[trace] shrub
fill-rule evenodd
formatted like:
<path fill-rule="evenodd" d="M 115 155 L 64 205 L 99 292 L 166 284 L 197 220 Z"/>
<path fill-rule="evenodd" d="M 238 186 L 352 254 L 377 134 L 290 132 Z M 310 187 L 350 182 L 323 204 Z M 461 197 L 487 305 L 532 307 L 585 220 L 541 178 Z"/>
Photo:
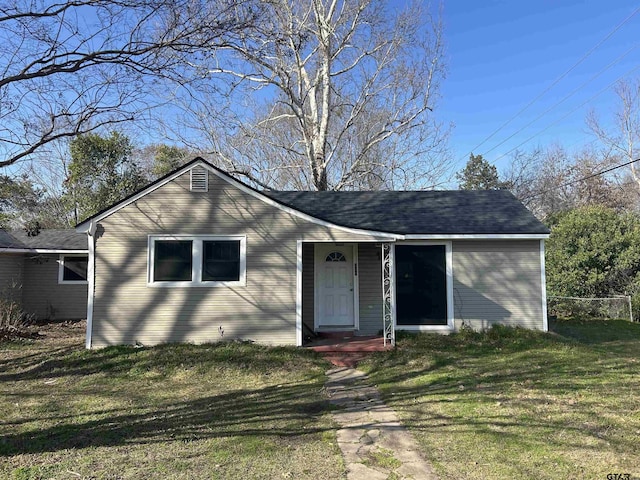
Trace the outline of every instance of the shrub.
<path fill-rule="evenodd" d="M 12 340 L 16 338 L 25 337 L 29 335 L 28 326 L 34 322 L 34 317 L 24 311 L 19 303 L 12 298 L 12 296 L 3 292 L 0 296 L 0 341 L 7 340 Z"/>
<path fill-rule="evenodd" d="M 553 223 L 550 239 L 546 242 L 547 287 L 549 296 L 602 297 L 610 297 L 616 295 L 632 295 L 634 318 L 640 314 L 638 295 L 640 291 L 640 215 L 632 212 L 623 213 L 601 206 L 592 206 L 577 209 L 566 213 Z"/>

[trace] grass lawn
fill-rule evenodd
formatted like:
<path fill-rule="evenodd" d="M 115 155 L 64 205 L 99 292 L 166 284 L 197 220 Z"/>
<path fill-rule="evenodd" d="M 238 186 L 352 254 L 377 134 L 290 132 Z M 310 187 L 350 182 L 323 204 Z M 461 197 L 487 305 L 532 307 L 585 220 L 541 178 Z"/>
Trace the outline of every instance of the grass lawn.
<path fill-rule="evenodd" d="M 378 354 L 361 366 L 378 386 L 389 404 L 395 409 L 416 437 L 425 455 L 434 465 L 442 479 L 561 479 L 605 479 L 609 473 L 628 473 L 633 478 L 640 478 L 640 324 L 621 321 L 588 321 L 567 320 L 553 322 L 550 334 L 501 327 L 484 333 L 464 332 L 449 336 L 427 335 L 406 336 L 398 340 L 398 349 L 392 352 Z"/>
<path fill-rule="evenodd" d="M 211 345 L 169 345 L 153 348 L 116 347 L 95 351 L 83 350 L 84 324 L 41 326 L 44 338 L 0 345 L 0 479 L 62 479 L 221 478 L 335 479 L 343 477 L 344 469 L 323 389 L 327 364 L 311 352 L 293 348 L 270 348 L 238 343 Z"/>

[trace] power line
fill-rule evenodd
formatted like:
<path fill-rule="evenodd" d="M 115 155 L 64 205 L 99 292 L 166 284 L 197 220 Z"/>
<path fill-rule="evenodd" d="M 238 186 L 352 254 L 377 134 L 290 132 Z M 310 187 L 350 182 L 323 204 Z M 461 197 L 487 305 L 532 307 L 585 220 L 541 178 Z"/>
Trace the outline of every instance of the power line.
<path fill-rule="evenodd" d="M 523 131 L 543 117 L 548 113 L 563 103 L 588 84 L 597 78 L 614 65 L 620 62 L 625 57 L 634 50 L 640 47 L 640 42 L 629 49 L 579 86 L 573 90 L 559 101 L 554 104 L 528 123 L 502 141 L 483 153 L 483 156 L 485 156 L 511 139 Z"/>
<path fill-rule="evenodd" d="M 596 173 L 592 174 L 564 183 L 553 188 L 549 189 L 527 196 L 523 197 L 522 200 L 527 200 L 564 187 L 580 182 L 585 181 L 610 172 L 615 170 L 621 168 L 628 166 L 632 164 L 640 161 L 640 157 L 636 159 L 619 165 L 614 166 Z"/>
<path fill-rule="evenodd" d="M 545 132 L 553 126 L 565 119 L 603 93 L 611 88 L 617 82 L 621 79 L 629 75 L 640 68 L 640 65 L 637 65 L 599 91 L 594 95 L 573 109 L 563 116 L 548 125 L 516 146 L 496 158 L 493 162 L 494 163 L 508 155 L 510 153 L 518 149 L 523 145 Z"/>
<path fill-rule="evenodd" d="M 623 26 L 640 11 L 640 7 L 638 7 L 594 46 L 588 51 L 574 64 L 567 70 L 557 78 L 544 90 L 524 107 L 511 117 L 481 142 L 472 149 L 470 153 L 476 150 L 492 138 L 506 126 L 519 116 L 542 97 L 548 92 L 578 66 Z M 463 160 L 467 155 L 458 160 Z"/>

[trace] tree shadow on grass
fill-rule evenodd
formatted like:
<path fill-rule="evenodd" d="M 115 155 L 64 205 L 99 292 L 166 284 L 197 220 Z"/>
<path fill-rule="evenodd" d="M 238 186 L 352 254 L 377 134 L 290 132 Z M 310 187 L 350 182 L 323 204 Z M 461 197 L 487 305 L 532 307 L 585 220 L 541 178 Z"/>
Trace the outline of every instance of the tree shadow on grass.
<path fill-rule="evenodd" d="M 485 332 L 464 332 L 446 337 L 423 335 L 401 338 L 397 351 L 376 354 L 366 366 L 373 381 L 382 385 L 385 398 L 393 405 L 406 411 L 412 430 L 450 435 L 452 427 L 458 432 L 498 434 L 502 438 L 514 437 L 521 445 L 534 444 L 539 441 L 562 448 L 602 449 L 604 440 L 614 451 L 631 452 L 636 448 L 632 436 L 617 435 L 624 426 L 610 424 L 603 414 L 603 404 L 617 405 L 613 396 L 631 397 L 639 377 L 637 354 L 640 343 L 640 325 L 622 321 L 595 322 L 567 321 L 552 323 L 552 334 L 499 327 Z M 552 432 L 574 432 L 559 441 Z M 521 413 L 513 417 L 513 411 Z"/>
<path fill-rule="evenodd" d="M 557 319 L 550 322 L 550 331 L 564 338 L 571 339 L 577 342 L 587 345 L 600 345 L 606 347 L 612 344 L 623 344 L 625 343 L 637 345 L 640 341 L 640 322 L 631 322 L 627 320 L 599 320 L 577 319 Z"/>
<path fill-rule="evenodd" d="M 166 344 L 144 348 L 136 348 L 129 346 L 116 346 L 92 351 L 64 348 L 51 352 L 45 352 L 5 361 L 4 365 L 6 372 L 0 372 L 0 382 L 25 381 L 63 377 L 83 377 L 95 374 L 105 374 L 114 375 L 125 374 L 138 375 L 142 372 L 153 371 L 160 376 L 172 374 L 176 368 L 185 369 L 193 368 L 203 370 L 215 367 L 233 368 L 268 374 L 272 371 L 297 365 L 306 366 L 318 365 L 319 357 L 315 352 L 294 347 L 268 347 L 245 342 L 232 341 L 209 344 Z"/>
<path fill-rule="evenodd" d="M 286 347 L 273 348 L 242 342 L 202 345 L 161 345 L 153 348 L 111 347 L 94 351 L 57 349 L 44 356 L 25 353 L 7 362 L 8 371 L 0 374 L 0 383 L 6 397 L 17 403 L 38 401 L 39 405 L 25 412 L 24 416 L 1 421 L 0 427 L 6 434 L 0 437 L 0 456 L 102 446 L 116 446 L 239 436 L 300 437 L 301 441 L 325 430 L 318 418 L 331 408 L 322 394 L 324 364 L 314 352 Z M 194 383 L 206 382 L 212 386 L 209 390 L 200 385 L 194 390 L 188 388 L 165 394 L 164 389 L 178 388 L 173 380 L 187 373 Z M 67 400 L 84 397 L 92 407 L 67 407 Z M 110 398 L 117 402 L 113 408 Z"/>
<path fill-rule="evenodd" d="M 5 456 L 28 453 L 39 453 L 71 449 L 132 444 L 147 444 L 171 441 L 189 441 L 212 438 L 235 436 L 307 437 L 325 430 L 317 426 L 317 417 L 328 411 L 329 405 L 320 395 L 317 386 L 306 384 L 286 384 L 254 389 L 244 389 L 189 400 L 168 402 L 152 408 L 142 405 L 98 412 L 101 418 L 95 420 L 96 412 L 88 411 L 74 415 L 67 412 L 59 417 L 47 416 L 31 418 L 34 423 L 48 418 L 47 427 L 9 434 L 0 438 L 0 455 Z M 11 421 L 4 426 L 12 427 Z"/>
<path fill-rule="evenodd" d="M 531 381 L 542 380 L 552 374 L 568 375 L 575 370 L 589 370 L 589 365 L 567 363 L 562 357 L 555 360 L 549 354 L 549 349 L 555 352 L 574 349 L 575 355 L 588 357 L 590 352 L 610 352 L 615 360 L 627 357 L 636 359 L 640 343 L 640 324 L 614 320 L 606 321 L 590 321 L 568 320 L 551 322 L 549 333 L 510 327 L 497 326 L 482 332 L 465 331 L 446 336 L 435 334 L 400 334 L 397 348 L 389 352 L 380 352 L 373 355 L 367 369 L 372 376 L 403 364 L 411 364 L 414 368 L 396 369 L 393 382 L 403 382 L 427 374 L 458 366 L 469 367 L 470 376 L 466 380 L 473 385 L 487 382 L 487 378 L 500 382 L 508 381 L 518 377 Z M 637 374 L 635 365 L 618 362 L 617 370 L 621 373 Z M 501 365 L 502 370 L 495 370 L 496 360 L 507 356 L 515 362 L 511 365 Z"/>

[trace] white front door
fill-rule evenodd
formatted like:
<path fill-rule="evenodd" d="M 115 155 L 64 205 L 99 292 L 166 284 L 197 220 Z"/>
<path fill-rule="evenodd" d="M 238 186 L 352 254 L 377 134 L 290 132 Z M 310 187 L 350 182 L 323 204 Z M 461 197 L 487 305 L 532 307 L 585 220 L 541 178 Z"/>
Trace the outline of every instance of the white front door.
<path fill-rule="evenodd" d="M 354 328 L 354 282 L 353 245 L 337 246 L 330 244 L 315 244 L 316 295 L 316 326 L 322 328 L 338 327 L 345 328 Z"/>

